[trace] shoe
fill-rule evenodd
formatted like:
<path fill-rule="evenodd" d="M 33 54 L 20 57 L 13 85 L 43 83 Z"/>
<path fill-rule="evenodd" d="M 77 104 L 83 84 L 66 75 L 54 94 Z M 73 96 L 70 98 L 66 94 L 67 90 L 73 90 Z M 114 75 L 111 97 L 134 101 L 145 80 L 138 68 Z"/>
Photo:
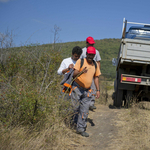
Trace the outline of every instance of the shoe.
<path fill-rule="evenodd" d="M 89 134 L 87 132 L 83 131 L 84 132 L 78 132 L 76 133 L 80 134 L 85 137 L 89 137 Z"/>
<path fill-rule="evenodd" d="M 94 106 L 90 106 L 89 109 L 90 110 L 94 111 L 92 110 L 97 108 L 95 107 L 97 106 L 92 105 Z"/>

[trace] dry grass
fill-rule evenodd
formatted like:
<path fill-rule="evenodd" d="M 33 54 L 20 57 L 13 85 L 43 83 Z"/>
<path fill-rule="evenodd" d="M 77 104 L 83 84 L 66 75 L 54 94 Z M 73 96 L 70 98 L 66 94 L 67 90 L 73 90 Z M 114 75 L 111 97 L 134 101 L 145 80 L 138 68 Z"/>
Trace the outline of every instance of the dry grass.
<path fill-rule="evenodd" d="M 107 81 L 107 79 L 104 80 L 103 78 L 100 78 L 100 98 L 97 100 L 96 100 L 99 104 L 108 105 L 106 106 L 111 105 L 113 104 L 112 98 L 112 94 L 114 91 L 113 81 Z"/>
<path fill-rule="evenodd" d="M 78 143 L 80 137 L 72 130 L 68 128 L 66 128 L 66 126 L 63 122 L 59 123 L 56 124 L 52 126 L 47 122 L 46 127 L 39 131 L 35 129 L 37 128 L 35 127 L 31 127 L 29 128 L 21 126 L 13 128 L 14 129 L 8 128 L 7 130 L 2 127 L 1 125 L 1 133 L 0 140 L 1 150 L 11 150 L 9 149 L 16 150 L 36 150 L 41 149 L 39 150 L 45 149 L 49 150 L 60 149 L 62 150 L 69 149 L 74 146 L 78 146 L 79 141 Z M 5 132 L 2 131 L 6 130 L 5 131 Z"/>
<path fill-rule="evenodd" d="M 51 124 L 53 115 L 49 114 L 46 118 L 46 122 L 44 122 L 44 127 L 42 120 L 34 126 L 31 125 L 30 127 L 26 126 L 18 126 L 14 128 L 7 128 L 1 125 L 0 126 L 0 140 L 1 150 L 30 150 L 61 150 L 75 150 L 82 145 L 85 145 L 86 141 L 83 137 L 75 133 L 75 130 L 68 127 L 64 122 L 61 117 L 55 117 L 55 124 Z M 150 150 L 150 115 L 148 107 L 149 103 L 136 104 L 134 103 L 132 107 L 133 108 L 125 109 L 118 114 L 118 119 L 114 121 L 118 129 L 118 134 L 114 140 L 112 141 L 110 146 L 112 150 Z M 112 95 L 113 90 L 108 90 L 108 97 L 106 102 L 105 89 L 101 89 L 101 99 L 99 99 L 98 103 L 102 103 L 107 105 L 112 104 L 111 93 Z"/>
<path fill-rule="evenodd" d="M 116 121 L 118 129 L 118 135 L 114 140 L 111 145 L 112 149 L 119 150 L 149 150 L 150 148 L 150 113 L 148 110 L 140 109 L 139 108 L 137 104 L 131 107 L 133 108 L 127 109 L 119 114 L 118 115 L 119 121 Z"/>

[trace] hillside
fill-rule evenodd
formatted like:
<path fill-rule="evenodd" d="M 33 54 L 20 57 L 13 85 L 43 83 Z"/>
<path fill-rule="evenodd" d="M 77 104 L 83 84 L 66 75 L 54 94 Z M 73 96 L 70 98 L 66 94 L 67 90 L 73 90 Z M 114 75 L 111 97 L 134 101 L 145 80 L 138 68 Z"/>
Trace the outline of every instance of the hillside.
<path fill-rule="evenodd" d="M 109 78 L 114 79 L 116 74 L 115 73 L 115 66 L 112 65 L 112 58 L 117 58 L 118 53 L 121 39 L 117 39 L 113 38 L 115 39 L 107 39 L 95 40 L 96 43 L 95 43 L 94 47 L 99 51 L 101 58 L 101 70 L 102 74 Z M 78 46 L 79 46 L 82 48 L 86 46 L 86 45 L 85 41 L 78 41 L 74 42 L 60 43 L 53 44 L 35 45 L 33 44 L 26 47 L 22 47 L 13 48 L 13 50 L 15 50 L 19 51 L 19 50 L 27 48 L 27 49 L 32 51 L 36 51 L 36 49 L 40 49 L 40 51 L 44 50 L 48 51 L 48 49 L 53 49 L 59 53 L 63 57 L 60 57 L 60 61 L 64 60 L 63 59 L 71 56 L 71 54 L 73 47 Z M 59 66 L 60 65 L 56 66 L 59 67 Z"/>
<path fill-rule="evenodd" d="M 112 65 L 112 58 L 117 58 L 117 56 L 119 49 L 120 43 L 120 39 L 104 39 L 100 40 L 95 40 L 96 44 L 94 45 L 96 49 L 100 52 L 101 59 L 101 70 L 102 74 L 108 77 L 109 78 L 115 78 L 115 66 Z M 75 41 L 77 42 L 73 42 L 61 43 L 57 44 L 57 47 L 61 46 L 61 51 L 62 59 L 66 58 L 71 56 L 71 52 L 73 47 L 76 46 L 80 46 L 82 48 L 86 46 L 86 45 L 85 41 Z M 43 45 L 44 47 L 47 46 L 46 47 L 49 45 Z"/>

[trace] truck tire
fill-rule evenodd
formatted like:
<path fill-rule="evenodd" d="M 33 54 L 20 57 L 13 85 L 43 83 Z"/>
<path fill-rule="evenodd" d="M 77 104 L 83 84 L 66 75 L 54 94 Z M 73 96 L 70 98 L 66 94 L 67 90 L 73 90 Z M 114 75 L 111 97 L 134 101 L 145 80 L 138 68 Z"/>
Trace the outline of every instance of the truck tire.
<path fill-rule="evenodd" d="M 121 73 L 124 73 L 124 69 L 119 68 L 118 72 L 117 73 L 117 77 L 114 83 L 115 93 L 114 105 L 115 107 L 119 107 L 119 109 L 122 105 L 123 95 L 123 91 L 124 90 L 120 89 L 120 87 Z"/>
<path fill-rule="evenodd" d="M 115 107 L 119 107 L 119 109 L 122 105 L 123 95 L 123 90 L 119 89 L 117 89 L 114 101 L 114 105 Z"/>

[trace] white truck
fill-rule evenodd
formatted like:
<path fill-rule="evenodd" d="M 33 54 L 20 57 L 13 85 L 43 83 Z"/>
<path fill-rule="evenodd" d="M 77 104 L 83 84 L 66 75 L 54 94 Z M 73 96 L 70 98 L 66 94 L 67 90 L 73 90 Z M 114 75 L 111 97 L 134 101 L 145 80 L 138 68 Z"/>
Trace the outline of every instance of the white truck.
<path fill-rule="evenodd" d="M 150 101 L 150 24 L 132 22 L 128 22 L 124 18 L 123 22 L 122 37 L 120 46 L 117 60 L 116 65 L 116 79 L 114 83 L 114 88 L 115 92 L 114 92 L 112 97 L 114 100 L 114 106 L 118 107 L 127 106 L 128 106 L 130 101 L 134 98 L 138 99 L 138 101 Z M 129 32 L 126 32 L 127 24 L 136 24 L 136 26 L 131 26 L 128 31 Z"/>

